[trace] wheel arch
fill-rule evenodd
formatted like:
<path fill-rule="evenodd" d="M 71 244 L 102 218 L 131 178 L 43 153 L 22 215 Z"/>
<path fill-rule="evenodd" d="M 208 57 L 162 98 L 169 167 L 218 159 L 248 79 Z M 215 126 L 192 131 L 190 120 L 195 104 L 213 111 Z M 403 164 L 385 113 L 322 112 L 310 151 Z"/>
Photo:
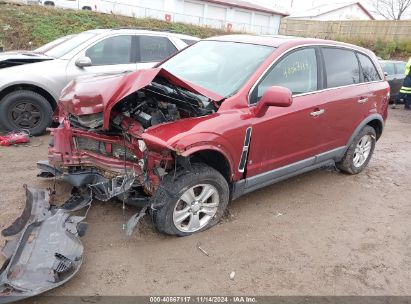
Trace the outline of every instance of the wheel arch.
<path fill-rule="evenodd" d="M 381 115 L 379 114 L 372 114 L 366 118 L 360 123 L 352 134 L 346 146 L 348 150 L 348 148 L 359 133 L 366 125 L 368 125 L 374 128 L 376 132 L 377 136 L 376 140 L 378 140 L 382 133 L 384 126 L 384 121 Z"/>
<path fill-rule="evenodd" d="M 0 93 L 0 101 L 7 95 L 10 93 L 21 90 L 25 90 L 32 91 L 39 94 L 47 100 L 51 106 L 54 111 L 57 107 L 57 103 L 54 97 L 46 90 L 36 85 L 24 83 L 20 84 L 14 84 L 3 89 Z"/>
<path fill-rule="evenodd" d="M 220 150 L 215 149 L 208 147 L 201 149 L 196 149 L 186 156 L 190 157 L 194 161 L 198 161 L 204 163 L 218 171 L 226 179 L 229 184 L 231 184 L 233 177 L 233 169 L 232 164 L 226 154 Z"/>
<path fill-rule="evenodd" d="M 366 124 L 368 125 L 374 128 L 374 129 L 376 133 L 376 140 L 378 140 L 382 134 L 383 129 L 384 125 L 382 120 L 381 122 L 379 119 L 374 119 L 370 121 Z"/>

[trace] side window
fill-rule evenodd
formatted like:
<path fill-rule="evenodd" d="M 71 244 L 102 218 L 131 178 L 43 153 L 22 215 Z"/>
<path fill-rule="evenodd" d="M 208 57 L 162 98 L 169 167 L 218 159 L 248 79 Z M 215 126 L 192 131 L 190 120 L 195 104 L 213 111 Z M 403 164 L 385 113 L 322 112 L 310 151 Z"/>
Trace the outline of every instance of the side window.
<path fill-rule="evenodd" d="M 254 103 L 261 98 L 267 88 L 271 86 L 282 86 L 291 90 L 293 94 L 299 94 L 317 90 L 317 63 L 315 49 L 311 48 L 305 48 L 307 49 L 298 50 L 293 52 L 281 59 L 275 65 L 273 69 L 269 71 L 258 86 L 257 89 L 257 99 L 253 98 Z"/>
<path fill-rule="evenodd" d="M 396 70 L 396 74 L 404 74 L 405 72 L 405 67 L 406 63 L 404 62 L 398 62 L 396 63 L 395 64 Z"/>
<path fill-rule="evenodd" d="M 336 48 L 323 48 L 322 50 L 324 58 L 327 81 L 327 87 L 330 88 L 348 85 L 355 84 L 359 83 L 359 67 L 357 58 L 354 52 L 349 50 L 342 49 Z"/>
<path fill-rule="evenodd" d="M 164 37 L 148 36 L 140 36 L 139 38 L 140 44 L 139 42 L 140 50 L 140 62 L 157 62 L 161 61 L 175 53 L 177 49 L 168 38 Z"/>
<path fill-rule="evenodd" d="M 381 64 L 384 72 L 388 74 L 386 75 L 394 75 L 395 73 L 394 64 L 392 63 L 388 63 L 385 62 L 381 63 Z"/>
<path fill-rule="evenodd" d="M 127 64 L 132 63 L 131 52 L 132 36 L 128 35 L 117 36 L 111 37 L 99 42 L 90 48 L 86 51 L 85 55 L 90 58 L 94 66 L 104 65 Z"/>
<path fill-rule="evenodd" d="M 376 81 L 381 80 L 379 75 L 375 67 L 370 58 L 362 54 L 358 53 L 357 52 L 362 69 L 362 71 L 364 82 Z"/>
<path fill-rule="evenodd" d="M 184 39 L 180 39 L 188 45 L 191 45 L 197 42 L 196 40 Z"/>

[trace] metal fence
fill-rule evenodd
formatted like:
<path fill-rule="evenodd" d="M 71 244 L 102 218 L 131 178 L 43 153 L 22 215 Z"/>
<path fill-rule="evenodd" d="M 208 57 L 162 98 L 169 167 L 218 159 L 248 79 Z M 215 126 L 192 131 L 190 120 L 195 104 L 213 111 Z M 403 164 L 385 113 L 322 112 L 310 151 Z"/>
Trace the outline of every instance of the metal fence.
<path fill-rule="evenodd" d="M 173 22 L 178 22 L 220 29 L 228 31 L 233 31 L 258 34 L 277 34 L 276 29 L 271 27 L 267 27 L 258 25 L 228 21 L 221 19 L 207 18 L 179 13 L 175 13 L 138 6 L 130 4 L 119 3 L 115 1 L 105 0 L 101 0 L 98 9 L 100 12 L 139 18 L 151 18 Z"/>
<path fill-rule="evenodd" d="M 371 40 L 380 39 L 386 41 L 396 40 L 397 41 L 411 41 L 411 20 L 392 21 L 390 20 L 370 20 L 334 21 L 324 21 L 283 18 L 280 25 L 279 34 L 284 35 L 330 39 L 358 38 L 366 40 Z"/>

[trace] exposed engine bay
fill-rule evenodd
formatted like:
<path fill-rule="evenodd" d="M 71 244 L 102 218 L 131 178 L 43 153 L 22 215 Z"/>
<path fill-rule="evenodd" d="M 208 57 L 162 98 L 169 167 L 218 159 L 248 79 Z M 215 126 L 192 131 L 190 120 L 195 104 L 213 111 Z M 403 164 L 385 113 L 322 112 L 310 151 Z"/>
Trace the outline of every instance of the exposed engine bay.
<path fill-rule="evenodd" d="M 114 109 L 115 112 L 119 112 L 136 120 L 141 123 L 144 128 L 163 123 L 177 120 L 183 118 L 203 116 L 215 112 L 215 107 L 209 99 L 203 96 L 196 94 L 173 85 L 160 78 L 155 80 L 151 85 L 131 95 L 117 105 Z"/>
<path fill-rule="evenodd" d="M 145 130 L 152 126 L 185 118 L 205 116 L 214 113 L 217 109 L 215 104 L 208 98 L 199 94 L 194 93 L 170 83 L 163 78 L 157 77 L 150 85 L 128 96 L 118 103 L 113 109 L 110 126 L 118 130 L 124 117 L 128 117 L 140 123 Z M 83 129 L 98 129 L 102 127 L 103 123 L 102 117 L 98 114 L 72 117 L 70 118 L 76 127 Z M 114 130 L 109 130 L 109 134 Z"/>

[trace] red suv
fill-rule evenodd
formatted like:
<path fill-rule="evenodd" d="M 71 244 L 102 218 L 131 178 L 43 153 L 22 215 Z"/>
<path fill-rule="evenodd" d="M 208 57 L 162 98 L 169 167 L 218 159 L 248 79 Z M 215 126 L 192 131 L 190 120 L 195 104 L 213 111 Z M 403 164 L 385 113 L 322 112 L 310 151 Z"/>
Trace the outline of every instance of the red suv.
<path fill-rule="evenodd" d="M 384 127 L 389 97 L 389 86 L 375 56 L 371 51 L 352 45 L 323 40 L 280 37 L 234 35 L 207 39 L 190 46 L 152 69 L 128 73 L 78 79 L 70 83 L 63 91 L 58 115 L 59 127 L 50 130 L 53 137 L 49 149 L 49 160 L 38 163 L 43 176 L 57 175 L 77 187 L 90 186 L 96 198 L 105 201 L 115 197 L 129 204 L 148 207 L 157 230 L 164 233 L 182 236 L 210 228 L 220 220 L 229 201 L 260 188 L 313 169 L 334 164 L 343 172 L 354 174 L 361 172 L 368 163 Z"/>

